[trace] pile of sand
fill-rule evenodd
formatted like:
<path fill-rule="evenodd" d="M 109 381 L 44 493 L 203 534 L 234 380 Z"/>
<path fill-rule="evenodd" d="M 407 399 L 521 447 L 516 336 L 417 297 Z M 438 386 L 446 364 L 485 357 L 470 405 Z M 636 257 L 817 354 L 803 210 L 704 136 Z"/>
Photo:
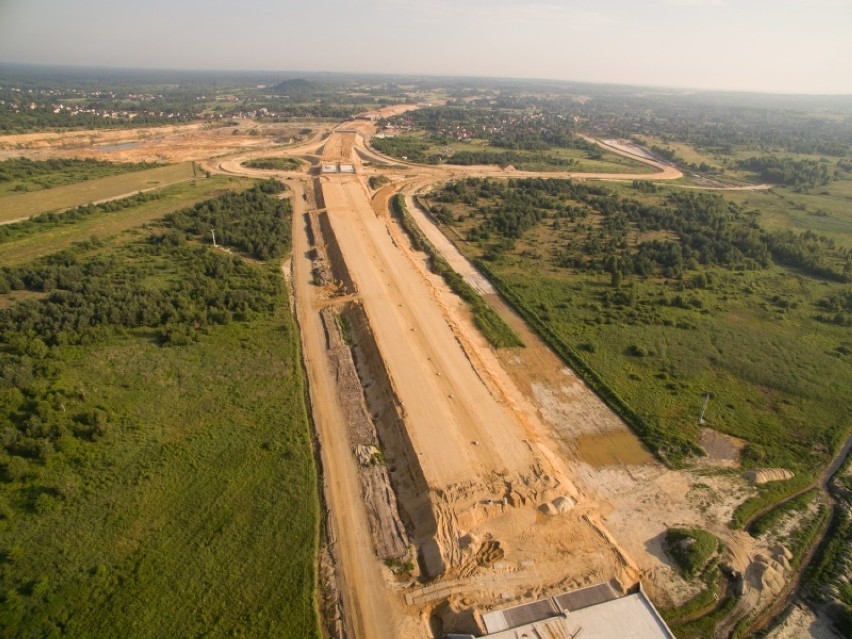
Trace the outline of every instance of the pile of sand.
<path fill-rule="evenodd" d="M 757 469 L 748 471 L 743 474 L 744 478 L 754 484 L 759 485 L 774 481 L 788 480 L 794 477 L 794 473 L 788 470 L 780 468 L 768 468 L 766 469 Z"/>
<path fill-rule="evenodd" d="M 538 508 L 539 511 L 546 515 L 553 516 L 568 512 L 576 505 L 576 501 L 573 498 L 565 496 L 560 496 L 551 501 L 543 503 Z"/>

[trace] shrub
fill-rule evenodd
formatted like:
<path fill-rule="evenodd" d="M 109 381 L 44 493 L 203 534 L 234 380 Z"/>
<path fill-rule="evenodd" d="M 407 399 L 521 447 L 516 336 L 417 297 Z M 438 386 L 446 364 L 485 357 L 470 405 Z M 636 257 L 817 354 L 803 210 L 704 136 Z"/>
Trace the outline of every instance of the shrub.
<path fill-rule="evenodd" d="M 718 539 L 711 533 L 701 529 L 672 528 L 667 531 L 665 539 L 665 550 L 676 563 L 684 577 L 688 579 L 697 575 L 717 552 L 719 544 Z"/>

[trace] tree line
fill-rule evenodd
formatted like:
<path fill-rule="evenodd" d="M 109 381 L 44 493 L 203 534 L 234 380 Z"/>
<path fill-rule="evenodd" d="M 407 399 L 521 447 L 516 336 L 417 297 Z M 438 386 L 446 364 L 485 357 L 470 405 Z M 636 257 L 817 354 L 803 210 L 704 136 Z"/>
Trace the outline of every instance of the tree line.
<path fill-rule="evenodd" d="M 269 196 L 283 192 L 284 187 L 279 181 L 267 180 L 248 190 L 238 193 L 229 192 L 219 197 L 171 214 L 164 218 L 165 225 L 183 232 L 201 241 L 212 243 L 214 230 L 217 243 L 227 247 L 232 247 L 255 259 L 265 260 L 281 256 L 290 249 L 290 217 L 291 207 L 289 201 Z"/>
<path fill-rule="evenodd" d="M 773 262 L 799 268 L 814 276 L 843 282 L 852 281 L 852 252 L 812 232 L 768 231 L 738 205 L 715 194 L 674 191 L 659 204 L 649 204 L 621 197 L 600 186 L 566 180 L 523 179 L 506 181 L 472 178 L 447 185 L 432 197 L 436 203 L 462 202 L 474 208 L 471 215 L 476 222 L 467 234 L 470 241 L 487 241 L 495 237 L 510 243 L 498 242 L 492 248 L 508 247 L 543 220 L 551 219 L 555 231 L 568 223 L 575 231 L 562 242 L 557 259 L 563 267 L 625 275 L 679 277 L 686 271 L 710 265 L 732 268 L 765 268 Z M 432 211 L 440 220 L 453 222 L 439 203 Z M 642 239 L 649 231 L 664 237 Z M 594 224 L 586 219 L 595 215 L 600 222 Z"/>
<path fill-rule="evenodd" d="M 827 163 L 806 159 L 795 159 L 787 157 L 769 156 L 760 156 L 738 161 L 736 166 L 758 174 L 762 180 L 775 184 L 782 184 L 797 187 L 812 188 L 828 184 L 833 176 Z"/>

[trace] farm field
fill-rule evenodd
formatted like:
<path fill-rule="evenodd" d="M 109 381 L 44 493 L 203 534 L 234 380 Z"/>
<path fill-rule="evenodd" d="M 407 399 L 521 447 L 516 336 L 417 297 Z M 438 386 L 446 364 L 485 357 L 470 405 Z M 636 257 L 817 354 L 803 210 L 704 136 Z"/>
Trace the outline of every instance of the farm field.
<path fill-rule="evenodd" d="M 42 162 L 38 162 L 22 158 L 0 161 L 0 197 L 25 192 L 43 190 L 93 179 L 148 169 L 156 167 L 142 163 L 119 163 L 88 160 L 58 159 Z"/>
<path fill-rule="evenodd" d="M 150 222 L 182 207 L 192 205 L 225 190 L 241 190 L 249 187 L 254 181 L 244 178 L 215 176 L 208 179 L 198 180 L 170 186 L 149 193 L 152 198 L 126 208 L 111 210 L 119 201 L 113 202 L 112 206 L 98 207 L 94 213 L 88 214 L 71 224 L 63 223 L 61 213 L 54 223 L 37 224 L 36 220 L 0 227 L 0 265 L 18 265 L 69 247 L 76 243 L 94 238 L 101 239 L 115 236 Z"/>
<path fill-rule="evenodd" d="M 0 199 L 0 224 L 28 218 L 43 212 L 59 210 L 118 197 L 149 189 L 158 188 L 194 178 L 193 163 L 182 163 L 86 181 L 34 192 L 9 195 Z"/>
<path fill-rule="evenodd" d="M 0 461 L 0 526 L 3 605 L 0 611 L 0 634 L 7 636 L 59 636 L 114 637 L 117 627 L 125 637 L 196 636 L 319 637 L 315 592 L 319 513 L 317 483 L 298 338 L 280 271 L 281 253 L 263 263 L 245 261 L 197 243 L 205 237 L 174 228 L 177 219 L 191 219 L 199 212 L 141 228 L 133 236 L 87 241 L 60 252 L 63 240 L 51 237 L 54 252 L 41 260 L 6 269 L 34 291 L 12 290 L 0 313 L 4 336 L 2 409 L 6 423 Z M 49 299 L 37 296 L 39 273 L 57 272 L 61 280 Z M 209 179 L 217 191 L 248 186 L 250 180 Z M 83 305 L 99 301 L 89 312 L 73 303 L 78 290 L 86 290 Z M 289 231 L 289 218 L 278 217 L 275 232 Z M 38 334 L 22 327 L 41 321 Z M 239 215 L 252 215 L 243 199 Z M 250 240 L 252 229 L 243 229 L 240 238 Z M 88 323 L 75 319 L 93 311 Z"/>

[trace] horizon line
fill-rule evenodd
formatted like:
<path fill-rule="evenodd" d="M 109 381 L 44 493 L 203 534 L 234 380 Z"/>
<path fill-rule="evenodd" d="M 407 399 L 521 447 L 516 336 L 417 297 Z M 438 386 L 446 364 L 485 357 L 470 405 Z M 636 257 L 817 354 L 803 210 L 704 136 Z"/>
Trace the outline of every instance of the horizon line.
<path fill-rule="evenodd" d="M 618 82 L 577 80 L 537 77 L 501 76 L 491 75 L 456 75 L 429 73 L 399 72 L 344 71 L 280 69 L 256 69 L 246 68 L 238 69 L 138 66 L 117 66 L 94 64 L 69 64 L 14 61 L 0 60 L 0 67 L 32 67 L 44 69 L 70 69 L 83 71 L 142 72 L 180 73 L 258 74 L 307 75 L 334 75 L 356 77 L 362 76 L 470 80 L 489 80 L 523 82 L 539 82 L 587 85 L 605 87 L 619 87 L 649 90 L 666 90 L 687 93 L 716 93 L 788 97 L 818 97 L 835 98 L 852 97 L 852 93 L 823 93 L 732 89 L 654 84 L 631 84 Z"/>

